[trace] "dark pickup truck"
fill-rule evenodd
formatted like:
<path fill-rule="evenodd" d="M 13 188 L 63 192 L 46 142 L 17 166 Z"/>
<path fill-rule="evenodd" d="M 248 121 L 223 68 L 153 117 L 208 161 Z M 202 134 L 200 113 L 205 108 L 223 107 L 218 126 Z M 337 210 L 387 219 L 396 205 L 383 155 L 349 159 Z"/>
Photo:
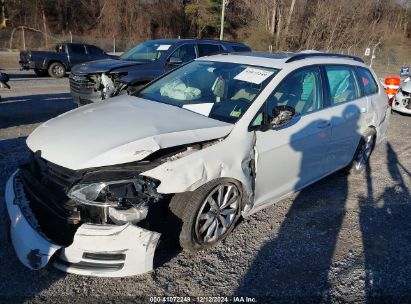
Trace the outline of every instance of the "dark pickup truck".
<path fill-rule="evenodd" d="M 65 43 L 56 45 L 55 52 L 43 51 L 21 51 L 19 64 L 23 70 L 33 69 L 37 76 L 44 76 L 48 75 L 55 78 L 60 78 L 64 76 L 66 72 L 71 70 L 72 66 L 81 63 L 94 60 L 114 58 L 115 56 L 108 55 L 101 49 L 93 45 L 78 43 Z"/>
<path fill-rule="evenodd" d="M 183 64 L 200 57 L 221 53 L 242 52 L 250 52 L 251 48 L 243 43 L 231 41 L 210 40 L 196 39 L 159 39 L 157 40 L 149 40 L 139 44 L 125 53 L 115 60 L 111 59 L 94 61 L 77 65 L 72 69 L 70 77 L 70 87 L 72 96 L 74 100 L 79 106 L 115 96 L 124 93 L 132 94 L 149 82 L 169 71 Z"/>

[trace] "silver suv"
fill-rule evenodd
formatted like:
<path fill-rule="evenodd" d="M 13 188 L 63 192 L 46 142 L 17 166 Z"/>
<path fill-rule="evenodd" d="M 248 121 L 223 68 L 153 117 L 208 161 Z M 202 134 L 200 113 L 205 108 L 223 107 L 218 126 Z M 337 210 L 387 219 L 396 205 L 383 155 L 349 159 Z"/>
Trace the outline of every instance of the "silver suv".
<path fill-rule="evenodd" d="M 29 137 L 26 142 L 32 153 L 31 160 L 19 168 L 9 179 L 6 190 L 6 201 L 11 224 L 12 241 L 18 257 L 23 264 L 33 269 L 44 267 L 51 258 L 56 267 L 68 272 L 98 276 L 124 276 L 140 274 L 152 269 L 154 252 L 160 236 L 178 241 L 182 248 L 194 251 L 211 247 L 232 231 L 239 217 L 246 217 L 344 167 L 355 174 L 363 170 L 374 147 L 385 138 L 390 115 L 387 96 L 371 70 L 359 58 L 325 53 L 299 53 L 294 55 L 226 54 L 200 58 L 166 74 L 132 96 L 120 96 L 73 110 L 43 123 Z"/>

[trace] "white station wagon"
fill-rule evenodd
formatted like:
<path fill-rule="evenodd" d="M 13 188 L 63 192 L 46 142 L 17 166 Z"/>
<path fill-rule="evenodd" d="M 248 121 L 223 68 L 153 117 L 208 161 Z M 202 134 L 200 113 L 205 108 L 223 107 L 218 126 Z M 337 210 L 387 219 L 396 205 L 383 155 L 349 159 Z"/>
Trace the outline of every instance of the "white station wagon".
<path fill-rule="evenodd" d="M 11 176 L 6 187 L 6 202 L 11 225 L 11 237 L 17 256 L 23 264 L 32 269 L 39 269 L 49 262 L 62 271 L 95 276 L 126 276 L 139 274 L 152 270 L 154 253 L 160 237 L 178 242 L 182 248 L 194 251 L 213 246 L 231 232 L 240 216 L 246 217 L 340 169 L 348 168 L 355 174 L 363 170 L 374 147 L 385 138 L 390 114 L 387 96 L 373 73 L 359 58 L 334 54 L 306 52 L 292 55 L 226 54 L 200 58 L 177 69 L 150 83 L 133 96 L 123 95 L 65 113 L 42 124 L 27 138 L 27 144 L 32 152 L 31 159 Z"/>

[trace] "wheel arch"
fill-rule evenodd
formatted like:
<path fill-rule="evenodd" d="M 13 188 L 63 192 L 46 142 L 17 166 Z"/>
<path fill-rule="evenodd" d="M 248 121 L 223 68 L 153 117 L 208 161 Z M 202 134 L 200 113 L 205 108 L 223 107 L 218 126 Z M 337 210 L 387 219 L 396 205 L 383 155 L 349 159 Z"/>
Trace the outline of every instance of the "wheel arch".
<path fill-rule="evenodd" d="M 62 64 L 66 71 L 68 71 L 69 70 L 67 65 L 63 62 L 59 60 L 55 59 L 51 59 L 47 62 L 46 69 L 50 69 L 49 68 L 53 63 L 57 63 Z"/>

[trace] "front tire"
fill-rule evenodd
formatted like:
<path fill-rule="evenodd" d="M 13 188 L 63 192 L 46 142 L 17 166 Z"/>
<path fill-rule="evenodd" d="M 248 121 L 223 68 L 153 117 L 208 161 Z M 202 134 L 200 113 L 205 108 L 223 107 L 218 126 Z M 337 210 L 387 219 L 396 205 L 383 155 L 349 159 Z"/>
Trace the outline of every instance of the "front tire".
<path fill-rule="evenodd" d="M 54 62 L 49 66 L 48 71 L 49 75 L 54 78 L 60 78 L 64 77 L 66 72 L 65 68 L 62 64 L 58 62 Z"/>
<path fill-rule="evenodd" d="M 358 174 L 362 173 L 367 166 L 371 155 L 375 146 L 376 136 L 376 132 L 374 128 L 369 128 L 363 135 L 361 138 L 353 159 L 348 169 L 349 173 Z"/>
<path fill-rule="evenodd" d="M 225 238 L 234 228 L 236 223 L 240 216 L 243 204 L 243 197 L 240 184 L 232 179 L 219 178 L 204 185 L 193 192 L 188 193 L 176 194 L 170 202 L 170 210 L 174 216 L 181 220 L 181 224 L 178 232 L 180 246 L 191 251 L 196 251 L 206 249 L 211 247 Z"/>

